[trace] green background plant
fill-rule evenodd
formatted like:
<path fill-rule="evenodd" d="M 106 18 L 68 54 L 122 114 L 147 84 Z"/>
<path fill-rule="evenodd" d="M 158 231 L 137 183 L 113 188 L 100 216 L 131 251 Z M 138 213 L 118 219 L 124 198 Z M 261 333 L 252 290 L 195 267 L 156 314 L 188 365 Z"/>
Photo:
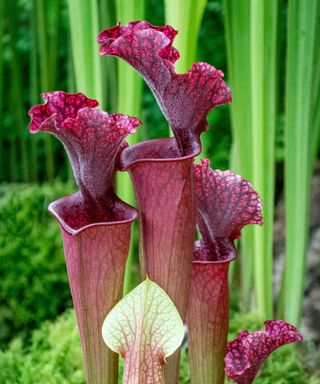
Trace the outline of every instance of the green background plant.
<path fill-rule="evenodd" d="M 309 214 L 310 210 L 309 201 L 311 177 L 314 163 L 314 152 L 313 147 L 319 132 L 319 126 L 315 125 L 313 119 L 314 108 L 319 109 L 319 104 L 315 106 L 313 98 L 318 91 L 320 84 L 316 76 L 319 69 L 319 39 L 320 5 L 319 1 L 311 1 L 307 2 L 299 1 L 289 2 L 288 13 L 288 20 L 287 39 L 288 43 L 286 81 L 286 93 L 285 162 L 286 227 L 286 267 L 284 273 L 283 296 L 282 300 L 284 317 L 294 324 L 299 325 L 301 320 L 301 313 L 306 266 L 306 257 L 308 237 Z"/>
<path fill-rule="evenodd" d="M 265 229 L 247 229 L 240 244 L 240 255 L 233 273 L 232 304 L 240 298 L 235 293 L 241 288 L 241 306 L 233 306 L 236 312 L 256 310 L 259 319 L 275 310 L 275 314 L 299 325 L 305 278 L 306 250 L 308 243 L 309 189 L 315 158 L 319 157 L 320 131 L 320 51 L 317 44 L 320 38 L 320 1 L 265 1 L 229 0 L 185 1 L 169 12 L 174 1 L 142 0 L 131 1 L 129 8 L 126 1 L 98 0 L 81 2 L 81 7 L 74 7 L 74 0 L 2 0 L 0 4 L 0 183 L 0 255 L 0 344 L 3 348 L 18 335 L 21 341 L 15 343 L 17 359 L 22 360 L 30 346 L 29 341 L 33 329 L 40 328 L 43 320 L 55 318 L 71 304 L 58 225 L 46 212 L 48 202 L 71 192 L 73 178 L 61 144 L 47 135 L 29 135 L 27 128 L 28 122 L 27 109 L 41 101 L 40 92 L 56 89 L 88 92 L 90 96 L 96 96 L 108 111 L 136 114 L 144 121 L 133 141 L 167 136 L 168 127 L 150 91 L 130 67 L 110 57 L 99 58 L 95 35 L 101 29 L 134 18 L 144 17 L 153 24 L 160 25 L 170 21 L 183 35 L 178 43 L 182 58 L 178 71 L 188 70 L 193 60 L 206 61 L 223 70 L 233 91 L 233 105 L 218 108 L 208 115 L 210 130 L 203 134 L 203 155 L 209 157 L 214 168 L 226 169 L 230 166 L 250 180 L 264 198 Z M 273 214 L 275 203 L 286 193 L 287 243 L 280 306 L 271 289 L 272 239 Z M 277 352 L 278 359 L 271 358 L 260 379 L 263 383 L 288 381 L 290 372 L 300 372 L 303 381 L 307 374 L 299 356 L 293 369 L 286 365 L 292 355 Z M 126 281 L 126 291 L 139 282 L 137 262 L 133 260 Z M 57 377 L 49 370 L 45 381 L 63 382 L 62 376 L 68 372 L 57 369 Z M 133 201 L 126 182 L 118 180 L 117 190 Z M 31 368 L 18 360 L 12 364 L 8 363 L 7 375 L 21 364 L 27 373 Z M 0 356 L 14 356 L 12 346 Z M 77 373 L 75 380 L 83 380 L 82 373 Z M 51 324 L 41 328 L 48 334 Z M 53 342 L 46 347 L 49 357 Z M 135 235 L 132 249 L 138 249 Z M 244 319 L 239 328 L 247 327 Z M 91 54 L 83 55 L 84 47 Z M 181 371 L 188 371 L 186 363 Z M 197 12 L 197 23 L 192 23 Z"/>
<path fill-rule="evenodd" d="M 71 190 L 71 186 L 57 183 L 54 188 L 48 185 L 39 186 L 13 185 L 0 186 L 0 247 L 1 251 L 0 274 L 0 347 L 13 338 L 20 335 L 26 338 L 30 335 L 31 330 L 38 327 L 45 320 L 54 318 L 72 304 L 68 284 L 61 237 L 59 228 L 47 211 L 47 204 L 54 199 L 63 195 Z"/>
<path fill-rule="evenodd" d="M 15 339 L 7 350 L 0 353 L 0 382 L 4 384 L 41 384 L 45 383 L 52 384 L 84 384 L 85 382 L 82 360 L 80 340 L 73 311 L 69 310 L 52 323 L 47 322 L 42 325 L 40 329 L 33 332 L 31 342 L 28 348 L 24 347 L 21 339 Z M 303 363 L 298 359 L 296 350 L 286 346 L 278 350 L 267 360 L 255 382 L 257 384 L 314 384 L 319 383 L 320 378 L 314 375 L 310 376 Z M 256 315 L 251 314 L 239 315 L 231 317 L 229 339 L 234 339 L 239 329 L 247 329 L 251 331 L 263 328 Z M 186 350 L 182 350 L 179 384 L 190 384 Z M 122 363 L 119 370 L 122 371 Z"/>

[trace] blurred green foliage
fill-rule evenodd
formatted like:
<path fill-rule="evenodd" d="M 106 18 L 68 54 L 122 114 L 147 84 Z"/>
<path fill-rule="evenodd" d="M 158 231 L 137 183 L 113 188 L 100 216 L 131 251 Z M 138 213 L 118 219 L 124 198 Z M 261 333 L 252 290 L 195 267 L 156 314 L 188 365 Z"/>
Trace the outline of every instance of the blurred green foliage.
<path fill-rule="evenodd" d="M 73 310 L 68 310 L 53 323 L 47 322 L 42 325 L 40 329 L 33 332 L 32 339 L 28 348 L 24 347 L 20 338 L 13 341 L 7 351 L 0 353 L 0 383 L 5 384 L 81 384 L 85 383 L 80 342 L 75 316 Z M 298 352 L 289 346 L 285 346 L 274 352 L 264 365 L 259 376 L 255 381 L 256 384 L 314 384 L 319 383 L 319 377 L 311 376 L 307 371 Z M 235 338 L 239 330 L 247 329 L 251 331 L 263 328 L 254 314 L 237 315 L 231 319 L 229 339 Z M 184 349 L 182 355 L 179 384 L 190 384 L 187 353 Z M 122 362 L 120 364 L 119 384 L 121 383 Z"/>
<path fill-rule="evenodd" d="M 1 124 L 0 147 L 3 157 L 9 159 L 9 166 L 5 165 L 0 156 L 0 180 L 9 181 L 48 180 L 45 163 L 49 155 L 45 143 L 46 134 L 41 134 L 31 137 L 27 129 L 28 120 L 27 111 L 33 104 L 41 102 L 40 93 L 56 89 L 62 89 L 70 92 L 83 91 L 75 88 L 73 61 L 71 51 L 70 28 L 66 0 L 51 0 L 46 3 L 42 22 L 36 6 L 38 3 L 31 0 L 18 0 L 13 8 L 7 5 L 11 2 L 7 0 L 1 22 L 3 31 L 0 41 L 2 56 L 3 86 L 0 90 L 0 97 L 7 100 L 7 89 L 11 90 L 8 95 L 16 102 L 0 104 L 0 118 Z M 206 61 L 225 72 L 228 81 L 226 58 L 226 49 L 222 0 L 208 0 L 199 34 L 197 56 L 197 61 Z M 208 118 L 210 130 L 203 134 L 204 156 L 210 157 L 215 168 L 228 169 L 231 145 L 231 127 L 228 106 L 222 106 L 210 113 Z M 142 116 L 143 126 L 139 129 L 141 140 L 163 137 L 169 133 L 167 123 L 148 87 L 144 85 L 142 105 Z M 68 176 L 65 156 L 62 148 L 56 140 L 52 140 L 52 145 L 55 167 L 55 176 L 65 180 Z M 164 3 L 156 0 L 148 0 L 146 11 L 146 19 L 156 25 L 162 25 L 164 21 Z M 48 45 L 48 51 L 46 57 L 41 56 L 42 43 L 39 39 L 39 29 L 44 21 L 45 35 Z M 44 60 L 50 63 L 49 74 L 50 82 L 49 87 L 43 84 L 40 70 Z M 21 157 L 23 152 L 28 152 L 28 168 L 24 165 Z M 10 20 L 14 20 L 16 24 L 15 37 L 11 34 Z M 107 104 L 110 109 L 111 98 L 117 98 L 115 91 L 108 94 Z M 53 63 L 49 53 L 56 50 Z M 108 67 L 109 76 L 115 70 Z M 10 108 L 19 102 L 19 108 Z M 14 59 L 18 60 L 19 66 L 15 65 Z M 18 86 L 13 87 L 18 77 Z M 281 153 L 278 159 L 282 160 Z M 24 168 L 30 171 L 25 173 Z M 111 58 L 104 60 L 109 62 Z"/>
<path fill-rule="evenodd" d="M 57 183 L 53 185 L 34 186 L 20 185 L 0 185 L 0 348 L 5 348 L 6 344 L 15 338 L 6 351 L 0 352 L 0 384 L 27 383 L 38 384 L 46 383 L 85 384 L 79 337 L 73 312 L 69 310 L 54 322 L 42 324 L 44 320 L 55 318 L 72 304 L 68 285 L 61 238 L 58 225 L 47 213 L 47 204 L 56 198 L 70 193 L 73 187 L 67 184 Z M 34 6 L 43 2 L 31 0 L 0 0 L 5 6 L 0 14 L 0 79 L 4 80 L 0 91 L 0 165 L 0 181 L 42 181 L 48 179 L 45 163 L 47 155 L 44 140 L 45 134 L 29 136 L 27 111 L 31 105 L 41 102 L 39 93 L 50 90 L 44 88 L 39 69 L 43 63 L 39 33 L 41 19 Z M 73 92 L 82 90 L 75 88 L 70 38 L 70 31 L 66 0 L 47 0 L 44 9 L 45 35 L 42 40 L 47 40 L 49 45 L 46 59 L 50 64 L 49 76 L 51 88 Z M 208 0 L 199 36 L 197 61 L 206 61 L 225 72 L 228 81 L 222 0 Z M 259 378 L 255 382 L 259 384 L 281 383 L 320 383 L 320 378 L 311 378 L 296 351 L 288 346 L 276 352 L 266 363 Z M 210 157 L 214 168 L 226 169 L 229 163 L 231 144 L 231 132 L 228 106 L 221 106 L 208 115 L 210 130 L 204 134 L 204 156 Z M 142 105 L 142 115 L 141 140 L 167 136 L 168 131 L 167 123 L 148 87 L 144 85 Z M 284 152 L 284 100 L 281 95 L 276 132 L 276 159 L 278 168 L 276 196 L 282 193 L 282 167 Z M 234 313 L 230 325 L 230 338 L 234 338 L 240 329 L 252 331 L 263 328 L 254 315 L 239 315 L 238 296 L 232 295 Z M 55 139 L 53 145 L 55 176 L 65 181 L 70 175 L 62 145 Z M 164 6 L 162 1 L 148 0 L 146 19 L 156 25 L 164 25 Z M 187 355 L 184 351 L 182 355 L 180 384 L 189 384 Z M 286 30 L 284 20 L 279 32 L 280 50 L 285 50 Z M 280 96 L 284 88 L 284 60 L 279 60 L 280 71 L 279 82 Z M 22 161 L 22 149 L 27 149 L 30 174 L 24 174 L 25 165 Z M 286 19 L 286 5 L 281 12 L 281 19 Z M 135 264 L 134 283 L 138 280 L 137 266 Z M 57 49 L 53 61 L 50 46 Z M 114 105 L 109 98 L 107 105 Z M 116 92 L 107 96 L 115 97 Z"/>
<path fill-rule="evenodd" d="M 48 179 L 46 164 L 49 156 L 46 142 L 51 140 L 54 159 L 49 160 L 56 165 L 55 176 L 67 178 L 67 169 L 64 165 L 64 153 L 58 142 L 47 135 L 38 135 L 32 138 L 27 129 L 29 120 L 27 112 L 32 105 L 41 102 L 40 93 L 57 89 L 71 90 L 73 73 L 69 68 L 71 66 L 69 56 L 70 47 L 69 40 L 69 27 L 66 9 L 66 0 L 46 0 L 43 12 L 39 12 L 38 5 L 44 1 L 28 0 L 2 0 L 0 16 L 0 80 L 0 132 L 0 181 L 26 182 Z M 47 44 L 47 50 L 44 55 L 45 45 Z"/>
<path fill-rule="evenodd" d="M 30 135 L 27 128 L 29 119 L 26 113 L 33 104 L 41 103 L 40 93 L 58 89 L 73 92 L 84 91 L 75 87 L 73 59 L 71 49 L 70 28 L 66 0 L 50 0 L 45 2 L 45 7 L 39 7 L 44 1 L 26 0 L 17 0 L 12 7 L 10 0 L 3 0 L 3 11 L 0 15 L 0 62 L 0 76 L 3 80 L 2 87 L 0 83 L 0 181 L 38 181 L 49 180 L 48 163 L 54 163 L 54 176 L 64 180 L 68 178 L 65 155 L 62 147 L 57 140 L 52 139 L 46 134 Z M 197 61 L 207 61 L 226 73 L 226 55 L 223 20 L 222 4 L 221 0 L 209 0 L 205 12 L 199 38 Z M 204 134 L 204 155 L 212 158 L 215 167 L 228 168 L 231 143 L 231 134 L 228 107 L 218 108 L 209 115 L 210 131 Z M 148 87 L 144 85 L 142 105 L 142 116 L 143 126 L 139 129 L 141 140 L 167 136 L 168 132 L 167 123 Z M 149 0 L 146 9 L 146 19 L 156 25 L 162 25 L 164 21 L 164 6 L 162 1 Z M 106 103 L 108 108 L 116 103 L 117 93 L 115 89 L 108 96 Z M 116 77 L 115 68 L 108 67 L 108 77 Z M 104 61 L 110 63 L 112 58 L 105 58 Z M 47 73 L 43 66 L 48 63 Z M 51 150 L 46 144 L 50 141 Z M 45 50 L 43 44 L 47 45 Z"/>
<path fill-rule="evenodd" d="M 85 384 L 80 340 L 75 318 L 73 311 L 68 311 L 51 325 L 49 322 L 44 323 L 39 330 L 34 331 L 30 345 L 26 350 L 21 339 L 14 340 L 6 352 L 0 352 L 0 382 L 3 384 L 41 384 L 45 383 L 50 384 Z"/>
<path fill-rule="evenodd" d="M 27 336 L 33 328 L 39 327 L 42 321 L 53 318 L 70 306 L 71 302 L 59 226 L 47 211 L 47 204 L 56 198 L 69 193 L 72 189 L 71 185 L 57 183 L 54 187 L 50 185 L 36 186 L 19 185 L 1 186 L 0 191 L 0 324 L 0 346 L 17 335 Z"/>

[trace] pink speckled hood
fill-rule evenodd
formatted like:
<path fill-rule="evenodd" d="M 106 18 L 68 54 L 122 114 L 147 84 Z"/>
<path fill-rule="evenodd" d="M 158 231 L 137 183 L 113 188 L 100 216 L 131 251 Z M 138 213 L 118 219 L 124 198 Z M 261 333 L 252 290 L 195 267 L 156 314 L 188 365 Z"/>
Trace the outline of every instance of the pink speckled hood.
<path fill-rule="evenodd" d="M 229 291 L 228 274 L 230 262 L 236 258 L 237 252 L 233 241 L 240 237 L 240 230 L 247 224 L 262 224 L 261 203 L 259 196 L 253 189 L 249 182 L 229 171 L 212 170 L 208 159 L 202 159 L 200 164 L 195 166 L 195 172 L 196 192 L 198 204 L 197 211 L 197 224 L 201 233 L 202 239 L 196 242 L 192 272 L 192 278 L 187 315 L 189 355 L 191 382 L 199 384 L 222 384 L 224 380 L 224 359 L 227 341 L 229 318 Z"/>
<path fill-rule="evenodd" d="M 113 185 L 121 150 L 126 146 L 124 139 L 129 133 L 133 133 L 140 122 L 137 118 L 119 114 L 113 115 L 95 108 L 98 104 L 96 100 L 89 99 L 81 93 L 73 94 L 58 91 L 44 94 L 45 103 L 34 107 L 28 112 L 32 119 L 30 126 L 30 132 L 48 131 L 62 142 L 69 156 L 75 177 L 80 190 L 71 196 L 64 197 L 50 204 L 49 210 L 56 218 L 60 224 L 64 245 L 64 250 L 70 287 L 79 327 L 86 371 L 87 382 L 97 384 L 116 383 L 118 374 L 118 356 L 105 346 L 101 337 L 101 329 L 105 316 L 122 297 L 122 293 L 125 268 L 129 247 L 132 221 L 137 218 L 137 210 L 123 202 L 116 196 Z"/>
<path fill-rule="evenodd" d="M 175 72 L 174 63 L 180 57 L 173 44 L 177 31 L 170 26 L 154 26 L 145 21 L 137 21 L 103 30 L 96 39 L 100 45 L 100 55 L 113 55 L 123 59 L 133 66 L 144 79 L 156 98 L 158 103 L 174 134 L 173 138 L 153 140 L 137 144 L 122 151 L 120 162 L 120 168 L 129 172 L 135 188 L 140 221 L 140 251 L 142 275 L 146 274 L 166 291 L 177 307 L 182 318 L 185 319 L 194 249 L 196 206 L 193 160 L 201 151 L 200 134 L 207 129 L 207 113 L 217 106 L 231 101 L 231 91 L 222 79 L 223 73 L 207 63 L 195 63 L 187 73 L 179 75 Z M 166 383 L 178 383 L 179 358 L 177 354 L 168 359 L 166 370 Z"/>
<path fill-rule="evenodd" d="M 219 105 L 229 103 L 231 99 L 231 92 L 222 79 L 223 73 L 207 63 L 201 62 L 193 64 L 192 68 L 185 74 L 175 74 L 174 63 L 179 57 L 179 53 L 172 45 L 177 32 L 170 26 L 154 26 L 145 21 L 137 21 L 123 25 L 119 25 L 101 32 L 97 39 L 100 46 L 100 54 L 117 56 L 125 60 L 135 68 L 145 80 L 155 96 L 162 111 L 171 127 L 175 137 L 180 157 L 199 151 L 200 147 L 200 133 L 207 129 L 206 117 L 209 111 Z"/>
<path fill-rule="evenodd" d="M 264 331 L 257 331 L 250 334 L 248 331 L 243 331 L 239 333 L 236 339 L 228 343 L 227 350 L 227 354 L 225 358 L 226 371 L 228 378 L 239 384 L 251 384 L 258 372 L 261 366 L 271 353 L 283 345 L 298 341 L 304 340 L 295 327 L 282 320 L 271 320 L 265 322 L 266 330 Z"/>
<path fill-rule="evenodd" d="M 76 230 L 81 226 L 101 221 L 114 221 L 123 220 L 126 214 L 124 206 L 115 195 L 113 185 L 119 154 L 125 145 L 124 138 L 130 133 L 134 133 L 136 127 L 142 123 L 136 118 L 120 114 L 110 115 L 106 112 L 95 108 L 98 104 L 96 100 L 89 99 L 81 93 L 69 94 L 62 91 L 57 91 L 44 94 L 45 104 L 35 106 L 28 111 L 32 119 L 29 130 L 33 133 L 41 131 L 48 131 L 58 138 L 63 144 L 69 156 L 73 170 L 80 192 L 72 201 L 70 212 L 63 220 Z M 75 205 L 78 212 L 77 217 L 71 215 Z"/>

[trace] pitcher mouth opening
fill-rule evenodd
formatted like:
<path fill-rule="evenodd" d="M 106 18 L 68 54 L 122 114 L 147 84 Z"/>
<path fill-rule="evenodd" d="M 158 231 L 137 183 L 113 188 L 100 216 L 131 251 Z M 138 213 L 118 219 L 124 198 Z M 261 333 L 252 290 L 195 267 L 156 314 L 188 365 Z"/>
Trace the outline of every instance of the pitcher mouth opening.
<path fill-rule="evenodd" d="M 130 146 L 126 148 L 122 151 L 120 156 L 119 167 L 121 171 L 126 171 L 130 167 L 135 164 L 141 162 L 162 162 L 183 161 L 194 158 L 201 153 L 201 147 L 199 146 L 196 148 L 189 154 L 185 156 L 181 156 L 178 149 L 175 138 L 173 136 L 168 138 L 155 139 L 146 141 Z"/>
<path fill-rule="evenodd" d="M 115 206 L 112 214 L 108 215 L 97 221 L 92 220 L 88 215 L 82 204 L 82 201 L 80 191 L 73 194 L 59 199 L 49 204 L 48 209 L 51 214 L 55 217 L 64 231 L 71 235 L 75 236 L 89 228 L 100 226 L 112 226 L 130 223 L 138 218 L 138 213 L 136 209 L 124 202 L 118 198 L 115 202 Z"/>
<path fill-rule="evenodd" d="M 202 240 L 197 240 L 195 243 L 193 264 L 202 265 L 210 265 L 227 264 L 233 261 L 237 258 L 237 250 L 234 244 L 234 242 L 226 238 L 222 240 L 218 238 L 216 242 L 216 246 L 212 249 L 207 247 L 203 244 Z"/>
<path fill-rule="evenodd" d="M 234 253 L 230 253 L 230 254 L 227 259 L 221 260 L 193 260 L 193 265 L 210 265 L 227 264 L 237 259 L 237 254 L 235 251 Z"/>

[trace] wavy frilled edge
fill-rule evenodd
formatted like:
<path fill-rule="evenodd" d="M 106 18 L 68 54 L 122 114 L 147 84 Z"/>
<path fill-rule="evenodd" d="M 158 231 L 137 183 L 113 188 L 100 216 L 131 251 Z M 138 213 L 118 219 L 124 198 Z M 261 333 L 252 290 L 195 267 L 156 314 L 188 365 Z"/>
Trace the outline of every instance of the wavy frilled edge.
<path fill-rule="evenodd" d="M 207 63 L 201 62 L 193 64 L 192 68 L 185 74 L 176 74 L 173 63 L 179 58 L 179 53 L 172 45 L 177 31 L 169 25 L 163 26 L 155 26 L 145 21 L 135 21 L 122 26 L 119 22 L 117 26 L 102 31 L 97 37 L 97 41 L 100 45 L 100 55 L 113 55 L 123 59 L 135 68 L 144 79 L 155 96 L 162 111 L 172 128 L 177 144 L 180 156 L 185 156 L 198 151 L 200 147 L 200 134 L 208 128 L 206 117 L 210 110 L 221 104 L 231 103 L 231 91 L 222 79 L 224 75 L 222 71 L 216 69 Z"/>
<path fill-rule="evenodd" d="M 42 130 L 59 130 L 59 125 L 67 118 L 76 118 L 79 110 L 86 107 L 90 108 L 94 108 L 99 105 L 98 101 L 87 97 L 81 93 L 69 94 L 63 91 L 56 91 L 52 92 L 44 93 L 41 95 L 45 102 L 44 104 L 34 106 L 29 110 L 28 114 L 31 118 L 31 122 L 29 126 L 30 133 L 36 133 Z"/>
<path fill-rule="evenodd" d="M 236 339 L 228 343 L 227 348 L 227 353 L 225 359 L 225 371 L 229 379 L 233 380 L 240 384 L 251 384 L 263 363 L 272 352 L 283 345 L 298 341 L 302 341 L 303 337 L 294 326 L 282 320 L 270 320 L 264 322 L 266 331 L 257 331 L 250 334 L 247 330 L 239 333 Z"/>
<path fill-rule="evenodd" d="M 81 93 L 69 94 L 61 91 L 47 93 L 42 95 L 45 100 L 44 104 L 35 106 L 28 112 L 31 118 L 30 129 L 31 133 L 46 131 L 57 137 L 63 144 L 68 154 L 80 192 L 70 200 L 70 212 L 74 211 L 75 205 L 85 219 L 78 220 L 83 224 L 114 221 L 123 216 L 123 206 L 115 194 L 113 186 L 116 171 L 117 171 L 120 152 L 127 146 L 124 140 L 127 135 L 135 132 L 135 128 L 141 124 L 140 120 L 133 117 L 121 114 L 110 115 L 106 112 L 95 108 L 98 104 L 96 100 L 90 99 Z M 75 221 L 70 214 L 69 220 L 64 217 L 70 227 L 74 226 Z"/>
<path fill-rule="evenodd" d="M 241 234 L 241 229 L 248 224 L 263 224 L 263 219 L 261 214 L 262 204 L 259 195 L 248 181 L 230 171 L 211 170 L 209 159 L 202 159 L 199 165 L 195 165 L 195 188 L 198 200 L 197 217 L 197 224 L 202 237 L 200 241 L 196 242 L 195 249 L 195 261 L 230 261 L 236 257 L 236 250 L 234 244 L 234 240 L 240 238 Z"/>

